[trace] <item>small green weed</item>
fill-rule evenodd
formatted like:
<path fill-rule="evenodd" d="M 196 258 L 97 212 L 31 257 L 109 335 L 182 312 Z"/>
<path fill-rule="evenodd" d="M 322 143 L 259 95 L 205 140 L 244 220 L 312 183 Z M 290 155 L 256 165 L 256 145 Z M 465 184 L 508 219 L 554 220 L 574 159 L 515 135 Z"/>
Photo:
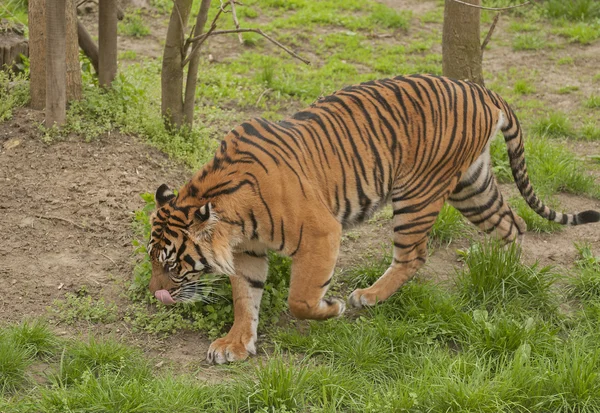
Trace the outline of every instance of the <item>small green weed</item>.
<path fill-rule="evenodd" d="M 81 294 L 79 295 L 71 293 L 67 293 L 64 300 L 55 300 L 51 309 L 55 316 L 68 324 L 74 323 L 78 321 L 86 321 L 92 323 L 110 323 L 116 321 L 118 313 L 116 304 L 105 302 L 103 298 L 96 300 L 89 295 Z"/>
<path fill-rule="evenodd" d="M 120 33 L 127 36 L 136 37 L 142 37 L 146 36 L 150 34 L 150 30 L 148 26 L 146 26 L 140 14 L 126 14 L 124 20 L 120 22 L 118 27 Z"/>

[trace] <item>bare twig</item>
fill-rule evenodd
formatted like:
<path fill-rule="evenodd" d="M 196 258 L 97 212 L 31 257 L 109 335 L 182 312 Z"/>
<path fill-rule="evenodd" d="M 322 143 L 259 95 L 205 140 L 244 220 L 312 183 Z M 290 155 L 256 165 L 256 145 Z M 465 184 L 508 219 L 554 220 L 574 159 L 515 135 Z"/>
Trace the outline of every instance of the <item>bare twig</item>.
<path fill-rule="evenodd" d="M 86 228 L 70 220 L 65 218 L 52 216 L 36 215 L 37 218 L 51 220 L 56 220 L 68 223 L 80 229 L 85 230 L 86 230 Z"/>
<path fill-rule="evenodd" d="M 101 252 L 99 252 L 99 254 L 111 261 L 115 266 L 117 266 L 116 262 L 111 258 L 107 255 Z"/>
<path fill-rule="evenodd" d="M 210 36 L 215 35 L 236 33 L 240 33 L 253 32 L 259 34 L 277 46 L 281 48 L 289 54 L 294 57 L 306 64 L 310 64 L 310 61 L 303 58 L 283 45 L 279 42 L 269 36 L 260 29 L 247 28 L 249 29 L 236 29 L 216 31 L 210 31 L 210 30 L 206 33 L 196 37 L 190 40 L 192 42 L 197 42 L 202 43 Z M 186 62 L 184 60 L 184 65 Z"/>
<path fill-rule="evenodd" d="M 260 102 L 264 95 L 272 91 L 272 89 L 268 88 L 261 93 L 261 94 L 257 100 L 257 101 L 255 105 L 257 107 Z"/>
<path fill-rule="evenodd" d="M 235 8 L 235 0 L 229 0 L 232 16 L 236 29 L 240 30 L 240 27 Z M 243 44 L 243 40 L 242 35 L 241 33 L 238 33 L 238 37 L 240 44 Z"/>
<path fill-rule="evenodd" d="M 486 7 L 472 4 L 459 0 L 453 0 L 454 2 L 462 4 L 468 6 L 485 10 L 501 11 L 521 7 L 527 5 L 532 4 L 532 1 L 527 1 L 521 4 L 506 7 L 498 8 Z"/>
<path fill-rule="evenodd" d="M 481 46 L 481 53 L 482 51 L 482 54 L 490 40 L 497 23 L 500 17 L 501 13 L 500 12 L 496 14 L 488 32 Z"/>

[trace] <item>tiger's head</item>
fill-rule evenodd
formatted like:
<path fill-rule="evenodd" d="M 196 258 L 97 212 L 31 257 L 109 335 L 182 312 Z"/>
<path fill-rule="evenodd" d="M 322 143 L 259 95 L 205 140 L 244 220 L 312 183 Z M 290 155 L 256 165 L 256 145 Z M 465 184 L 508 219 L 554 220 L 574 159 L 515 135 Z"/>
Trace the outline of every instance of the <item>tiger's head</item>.
<path fill-rule="evenodd" d="M 233 274 L 233 257 L 226 234 L 219 224 L 219 216 L 210 202 L 186 195 L 185 186 L 177 196 L 164 183 L 158 189 L 155 195 L 156 209 L 151 217 L 151 236 L 147 248 L 152 264 L 152 274 L 149 286 L 151 293 L 164 304 L 173 304 L 177 302 L 196 301 L 203 299 L 204 284 L 201 276 L 205 274 Z"/>

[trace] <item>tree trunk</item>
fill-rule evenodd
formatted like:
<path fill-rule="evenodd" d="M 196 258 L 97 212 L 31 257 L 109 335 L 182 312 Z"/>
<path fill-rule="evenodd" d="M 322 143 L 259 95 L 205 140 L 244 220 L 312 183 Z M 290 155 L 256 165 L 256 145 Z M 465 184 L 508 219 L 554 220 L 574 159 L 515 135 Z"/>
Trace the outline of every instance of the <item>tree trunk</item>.
<path fill-rule="evenodd" d="M 167 126 L 179 128 L 183 125 L 184 115 L 183 104 L 183 70 L 182 63 L 183 59 L 182 54 L 187 23 L 191 9 L 192 4 L 192 0 L 174 0 L 174 6 L 170 18 L 164 50 L 163 57 L 161 80 L 161 112 Z"/>
<path fill-rule="evenodd" d="M 28 9 L 29 19 L 29 47 L 30 69 L 30 92 L 31 100 L 30 105 L 33 109 L 40 110 L 44 109 L 46 104 L 46 17 L 45 13 L 46 5 L 46 0 L 30 0 Z M 65 15 L 62 19 L 66 21 L 66 54 L 65 58 L 67 74 L 66 83 L 68 100 L 81 98 L 81 79 L 77 41 L 76 0 L 65 0 Z M 50 5 L 53 6 L 52 0 L 48 0 Z"/>
<path fill-rule="evenodd" d="M 47 30 L 46 37 L 46 83 L 47 87 L 46 94 L 46 127 L 49 128 L 56 124 L 60 126 L 64 123 L 66 116 L 66 20 L 66 0 L 48 0 L 48 7 L 46 11 L 46 26 Z"/>
<path fill-rule="evenodd" d="M 445 0 L 442 47 L 443 61 L 443 75 L 460 80 L 467 79 L 484 86 L 482 70 L 482 56 L 480 42 L 480 9 L 455 2 L 451 0 Z M 471 4 L 480 5 L 480 0 L 463 0 Z"/>
<path fill-rule="evenodd" d="M 116 0 L 99 0 L 99 84 L 106 87 L 110 85 L 116 76 L 117 68 L 117 7 Z"/>
<path fill-rule="evenodd" d="M 30 80 L 30 96 L 31 98 L 30 105 L 33 109 L 40 110 L 44 109 L 46 102 L 46 37 L 45 0 L 29 0 L 28 7 L 29 35 Z"/>
<path fill-rule="evenodd" d="M 185 98 L 183 108 L 184 113 L 183 120 L 186 125 L 193 126 L 193 117 L 195 102 L 195 96 L 198 73 L 199 60 L 200 54 L 200 49 L 197 49 L 194 53 L 189 62 L 185 92 Z M 199 12 L 197 18 L 193 37 L 199 36 L 203 33 L 211 3 L 211 0 L 202 0 Z"/>
<path fill-rule="evenodd" d="M 99 72 L 99 66 L 98 60 L 99 58 L 98 53 L 99 55 L 98 47 L 94 41 L 91 36 L 87 31 L 82 23 L 78 19 L 77 23 L 78 39 L 79 46 L 90 60 L 97 75 Z"/>
<path fill-rule="evenodd" d="M 66 74 L 67 96 L 67 101 L 78 100 L 82 98 L 82 86 L 81 71 L 79 57 L 79 50 L 77 38 L 77 14 L 76 10 L 77 0 L 66 0 Z"/>

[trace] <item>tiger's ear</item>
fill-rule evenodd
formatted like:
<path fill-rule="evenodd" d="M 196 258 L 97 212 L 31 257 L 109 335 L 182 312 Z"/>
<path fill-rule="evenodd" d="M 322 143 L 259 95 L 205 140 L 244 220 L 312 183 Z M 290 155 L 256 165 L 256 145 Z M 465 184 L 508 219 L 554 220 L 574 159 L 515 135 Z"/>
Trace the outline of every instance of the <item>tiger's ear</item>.
<path fill-rule="evenodd" d="M 211 218 L 212 206 L 210 202 L 209 202 L 196 210 L 194 214 L 195 219 L 199 222 L 206 222 Z"/>
<path fill-rule="evenodd" d="M 166 184 L 162 184 L 157 190 L 155 196 L 155 201 L 158 208 L 162 207 L 164 205 L 172 199 L 175 198 L 175 194 L 173 192 Z"/>

